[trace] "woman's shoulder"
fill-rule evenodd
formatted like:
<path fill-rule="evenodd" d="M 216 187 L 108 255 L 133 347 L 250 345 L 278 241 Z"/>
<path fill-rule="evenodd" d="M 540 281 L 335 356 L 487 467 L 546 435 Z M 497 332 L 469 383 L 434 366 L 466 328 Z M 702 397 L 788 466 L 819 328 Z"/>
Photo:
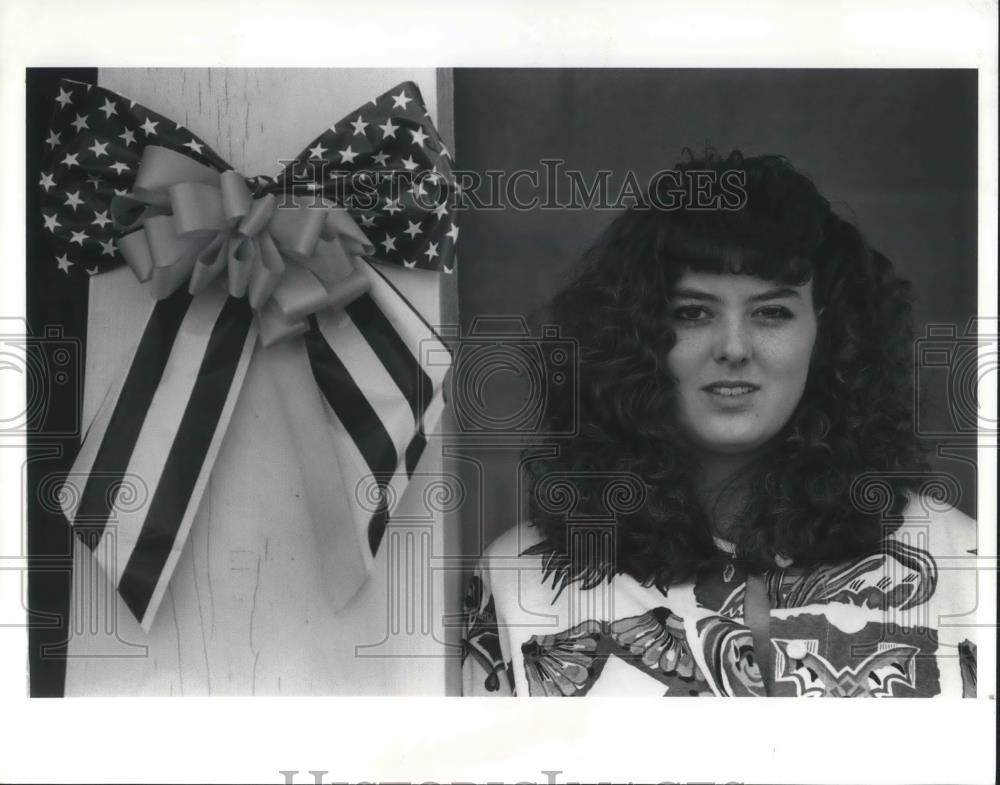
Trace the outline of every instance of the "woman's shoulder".
<path fill-rule="evenodd" d="M 927 542 L 934 552 L 956 554 L 973 551 L 977 548 L 977 521 L 952 504 L 928 493 L 917 493 L 911 495 L 902 513 L 903 524 L 896 532 L 897 536 L 904 531 L 917 534 L 921 531 L 926 531 Z"/>
<path fill-rule="evenodd" d="M 518 524 L 509 528 L 493 539 L 484 550 L 482 560 L 488 564 L 497 563 L 511 560 L 529 558 L 522 555 L 527 549 L 540 543 L 543 539 L 539 531 L 529 523 L 523 521 Z"/>
<path fill-rule="evenodd" d="M 526 608 L 550 608 L 552 600 L 552 587 L 546 585 L 545 578 L 546 572 L 541 555 L 525 555 L 525 551 L 544 540 L 539 531 L 527 523 L 521 523 L 508 529 L 492 540 L 484 550 L 475 572 L 494 598 L 498 608 L 508 617 Z"/>

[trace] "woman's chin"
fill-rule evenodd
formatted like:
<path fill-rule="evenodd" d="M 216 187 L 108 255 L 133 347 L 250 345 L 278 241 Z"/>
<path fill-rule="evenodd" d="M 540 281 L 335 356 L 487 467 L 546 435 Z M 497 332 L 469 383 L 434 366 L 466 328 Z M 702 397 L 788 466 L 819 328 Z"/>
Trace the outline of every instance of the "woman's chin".
<path fill-rule="evenodd" d="M 703 452 L 710 454 L 732 456 L 748 455 L 760 451 L 768 442 L 766 435 L 758 433 L 721 434 L 703 435 L 697 441 L 698 445 Z"/>

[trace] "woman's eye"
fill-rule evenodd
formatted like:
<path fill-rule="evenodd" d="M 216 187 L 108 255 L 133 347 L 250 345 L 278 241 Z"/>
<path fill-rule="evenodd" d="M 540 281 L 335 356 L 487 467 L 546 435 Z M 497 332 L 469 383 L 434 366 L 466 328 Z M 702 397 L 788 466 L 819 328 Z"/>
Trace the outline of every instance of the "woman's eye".
<path fill-rule="evenodd" d="M 691 322 L 702 321 L 710 317 L 709 312 L 703 306 L 697 305 L 688 305 L 675 308 L 673 312 L 673 316 L 675 320 L 683 322 Z"/>
<path fill-rule="evenodd" d="M 787 308 L 783 306 L 766 306 L 756 310 L 753 315 L 759 317 L 767 321 L 784 321 L 794 318 L 792 312 Z"/>

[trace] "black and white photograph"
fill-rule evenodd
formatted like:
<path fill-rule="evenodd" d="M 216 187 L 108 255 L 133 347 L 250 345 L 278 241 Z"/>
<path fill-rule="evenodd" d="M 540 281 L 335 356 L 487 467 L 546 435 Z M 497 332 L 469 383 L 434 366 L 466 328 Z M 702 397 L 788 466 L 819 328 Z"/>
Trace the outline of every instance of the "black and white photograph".
<path fill-rule="evenodd" d="M 511 30 L 485 12 L 474 25 L 486 51 L 389 58 L 211 57 L 125 56 L 58 57 L 42 43 L 22 46 L 4 69 L 4 102 L 25 114 L 3 150 L 20 204 L 3 230 L 8 276 L 21 282 L 4 296 L 0 436 L 5 502 L 2 571 L 5 701 L 47 732 L 8 717 L 3 733 L 24 743 L 0 770 L 2 781 L 445 781 L 989 782 L 995 767 L 997 358 L 1000 335 L 996 285 L 996 43 L 963 60 L 946 40 L 919 60 L 898 40 L 884 57 L 779 56 L 740 61 L 718 43 L 718 57 L 654 54 L 657 36 L 646 30 L 638 59 L 616 38 L 569 25 L 566 58 L 538 56 L 538 35 L 525 35 L 523 58 L 487 57 Z M 82 761 L 81 732 L 108 740 L 106 766 Z M 180 753 L 140 771 L 152 740 L 174 737 Z M 996 21 L 995 7 L 954 17 L 955 30 Z M 578 41 L 615 40 L 614 52 L 580 59 Z M 910 702 L 743 700 L 739 698 L 910 698 Z M 249 14 L 241 42 L 268 29 Z M 866 40 L 842 15 L 844 41 Z M 546 697 L 605 699 L 569 706 Z M 159 16 L 145 10 L 148 37 Z"/>

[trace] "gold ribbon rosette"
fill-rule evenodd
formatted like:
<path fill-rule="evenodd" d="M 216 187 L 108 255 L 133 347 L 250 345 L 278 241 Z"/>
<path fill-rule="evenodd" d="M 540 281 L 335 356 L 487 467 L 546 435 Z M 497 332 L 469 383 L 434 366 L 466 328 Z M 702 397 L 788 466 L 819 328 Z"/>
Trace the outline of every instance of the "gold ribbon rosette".
<path fill-rule="evenodd" d="M 368 289 L 368 280 L 356 267 L 354 258 L 373 253 L 373 246 L 346 209 L 319 205 L 286 195 L 282 204 L 272 192 L 255 198 L 244 177 L 232 169 L 221 173 L 171 149 L 152 145 L 145 147 L 131 195 L 111 199 L 111 218 L 124 235 L 116 243 L 127 264 L 158 301 L 185 285 L 193 296 L 223 278 L 230 297 L 246 297 L 256 316 L 263 346 L 306 332 L 308 316 L 330 307 L 343 307 Z"/>

